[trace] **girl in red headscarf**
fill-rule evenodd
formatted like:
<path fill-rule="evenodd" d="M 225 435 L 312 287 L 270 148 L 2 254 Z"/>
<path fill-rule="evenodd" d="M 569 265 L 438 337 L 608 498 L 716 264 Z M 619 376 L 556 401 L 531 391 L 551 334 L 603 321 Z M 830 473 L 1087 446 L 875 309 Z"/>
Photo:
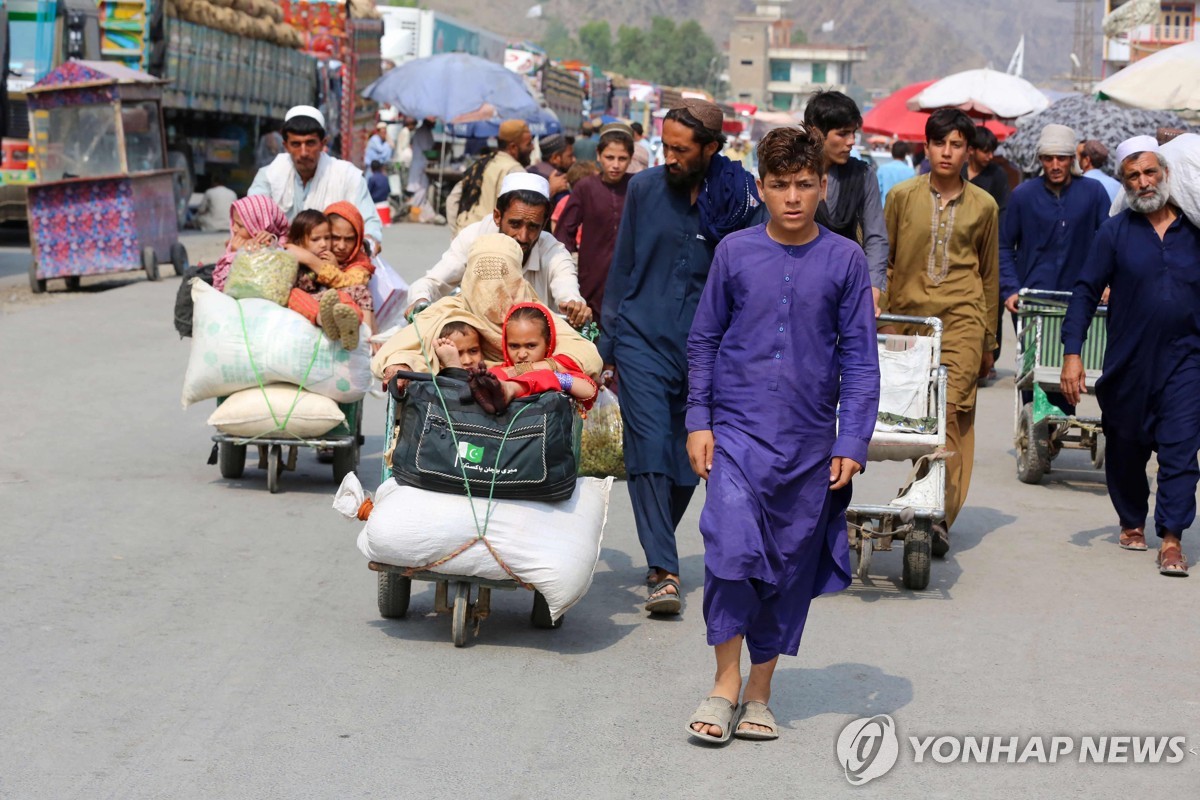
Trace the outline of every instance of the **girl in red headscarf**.
<path fill-rule="evenodd" d="M 475 401 L 488 413 L 501 414 L 513 399 L 543 392 L 564 392 L 580 402 L 584 409 L 590 408 L 598 392 L 597 386 L 571 357 L 555 353 L 555 327 L 548 308 L 538 303 L 518 303 L 511 308 L 506 316 L 501 345 L 506 359 L 502 365 L 486 370 L 481 367 L 470 373 L 469 381 Z M 439 339 L 433 344 L 439 360 L 444 367 L 459 367 L 457 344 L 448 339 Z"/>

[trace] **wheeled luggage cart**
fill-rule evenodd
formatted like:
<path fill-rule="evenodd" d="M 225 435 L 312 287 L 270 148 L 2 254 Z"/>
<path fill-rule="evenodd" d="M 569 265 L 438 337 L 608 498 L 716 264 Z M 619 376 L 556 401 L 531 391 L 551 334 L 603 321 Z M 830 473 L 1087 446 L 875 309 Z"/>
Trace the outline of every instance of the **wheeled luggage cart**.
<path fill-rule="evenodd" d="M 929 584 L 934 525 L 945 523 L 946 396 L 948 371 L 940 364 L 942 325 L 940 319 L 883 314 L 878 322 L 922 331 L 921 335 L 878 334 L 881 378 L 880 414 L 869 446 L 868 461 L 914 461 L 912 474 L 895 499 L 883 504 L 851 504 L 847 510 L 848 532 L 851 549 L 858 553 L 857 574 L 862 581 L 868 577 L 874 551 L 891 551 L 893 541 L 903 541 L 902 582 L 907 589 L 923 590 Z"/>
<path fill-rule="evenodd" d="M 344 422 L 320 437 L 306 439 L 279 433 L 275 435 L 250 438 L 217 433 L 212 436 L 216 451 L 216 460 L 223 478 L 236 479 L 243 477 L 248 446 L 257 446 L 259 453 L 258 468 L 266 470 L 268 491 L 273 494 L 278 492 L 283 471 L 295 471 L 298 448 L 317 448 L 319 458 L 323 460 L 326 454 L 331 454 L 332 468 L 334 481 L 339 484 L 346 475 L 356 469 L 359 463 L 361 446 L 364 440 L 361 432 L 363 400 L 352 403 L 338 403 L 346 418 Z M 288 447 L 288 456 L 284 458 L 283 449 Z M 218 405 L 227 398 L 218 398 Z"/>
<path fill-rule="evenodd" d="M 1047 394 L 1059 392 L 1064 353 L 1061 330 L 1071 293 L 1022 289 L 1019 294 L 1017 348 L 1017 374 L 1014 391 L 1014 440 L 1018 480 L 1024 483 L 1037 484 L 1051 468 L 1051 463 L 1063 449 L 1080 449 L 1089 451 L 1094 469 L 1103 468 L 1105 445 L 1100 416 L 1069 415 L 1050 400 Z M 1093 317 L 1081 355 L 1085 371 L 1085 384 L 1092 392 L 1101 375 L 1107 339 L 1106 306 L 1100 306 Z"/>

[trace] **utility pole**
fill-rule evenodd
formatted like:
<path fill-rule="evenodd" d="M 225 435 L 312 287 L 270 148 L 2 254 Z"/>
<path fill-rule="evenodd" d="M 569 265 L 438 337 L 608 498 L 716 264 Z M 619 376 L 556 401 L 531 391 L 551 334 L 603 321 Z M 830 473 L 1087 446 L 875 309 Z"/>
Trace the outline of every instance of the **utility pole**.
<path fill-rule="evenodd" d="M 1096 8 L 1099 0 L 1059 0 L 1074 4 L 1074 31 L 1072 51 L 1070 56 L 1072 63 L 1071 79 L 1074 91 L 1089 95 L 1095 81 L 1094 71 L 1095 67 L 1097 29 L 1096 24 Z"/>

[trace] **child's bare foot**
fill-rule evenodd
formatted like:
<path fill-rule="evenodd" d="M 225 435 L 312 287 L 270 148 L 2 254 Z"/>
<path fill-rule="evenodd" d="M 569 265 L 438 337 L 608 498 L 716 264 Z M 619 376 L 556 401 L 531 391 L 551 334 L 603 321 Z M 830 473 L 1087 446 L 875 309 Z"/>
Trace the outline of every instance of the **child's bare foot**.
<path fill-rule="evenodd" d="M 459 368 L 462 366 L 459 358 L 457 345 L 448 337 L 438 338 L 434 343 L 434 351 L 439 361 L 442 368 Z"/>
<path fill-rule="evenodd" d="M 481 364 L 477 369 L 471 372 L 468 381 L 473 398 L 486 413 L 497 415 L 503 413 L 508 404 L 508 396 L 501 382 Z"/>

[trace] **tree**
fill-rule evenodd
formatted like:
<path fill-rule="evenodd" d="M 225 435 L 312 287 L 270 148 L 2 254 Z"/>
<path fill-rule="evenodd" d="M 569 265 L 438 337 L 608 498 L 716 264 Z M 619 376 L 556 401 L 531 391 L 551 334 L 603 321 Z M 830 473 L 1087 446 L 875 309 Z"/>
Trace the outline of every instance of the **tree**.
<path fill-rule="evenodd" d="M 612 33 L 609 23 L 604 20 L 596 20 L 582 25 L 578 32 L 578 40 L 585 57 L 591 64 L 610 69 L 613 63 L 613 40 Z"/>
<path fill-rule="evenodd" d="M 809 43 L 808 42 L 808 38 L 806 32 L 802 29 L 798 28 L 794 28 L 791 35 L 790 42 L 791 46 L 797 46 Z"/>
<path fill-rule="evenodd" d="M 547 30 L 540 43 L 550 58 L 561 60 L 572 60 L 580 57 L 581 49 L 578 42 L 571 36 L 570 32 L 561 20 L 556 17 L 548 17 L 547 22 Z"/>
<path fill-rule="evenodd" d="M 612 68 L 631 77 L 643 77 L 651 80 L 649 75 L 644 74 L 645 65 L 642 60 L 646 47 L 646 35 L 641 29 L 621 24 L 617 32 L 616 42 L 614 47 Z"/>

